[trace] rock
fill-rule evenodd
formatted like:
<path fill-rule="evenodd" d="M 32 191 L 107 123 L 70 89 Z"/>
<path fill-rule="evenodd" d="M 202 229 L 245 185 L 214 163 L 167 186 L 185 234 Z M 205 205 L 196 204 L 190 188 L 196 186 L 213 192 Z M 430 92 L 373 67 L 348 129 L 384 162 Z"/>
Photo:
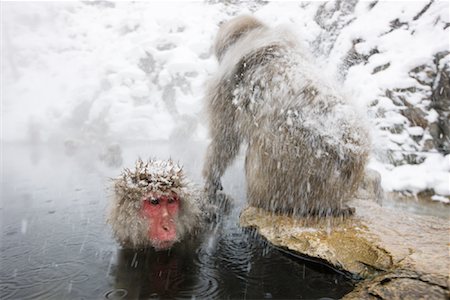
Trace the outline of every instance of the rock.
<path fill-rule="evenodd" d="M 314 19 L 318 26 L 323 29 L 313 42 L 311 47 L 320 54 L 328 56 L 340 34 L 341 30 L 350 24 L 355 19 L 352 15 L 358 2 L 357 0 L 344 1 L 342 0 L 338 0 L 333 2 L 326 2 L 320 5 L 316 12 Z"/>
<path fill-rule="evenodd" d="M 401 110 L 401 114 L 408 119 L 413 126 L 419 126 L 423 128 L 427 128 L 428 124 L 428 122 L 426 118 L 425 119 L 426 114 L 418 107 L 408 107 L 403 110 Z"/>
<path fill-rule="evenodd" d="M 364 64 L 368 63 L 370 57 L 375 54 L 379 54 L 379 50 L 376 47 L 371 49 L 368 54 L 363 54 L 359 53 L 356 49 L 356 45 L 365 41 L 361 39 L 356 39 L 352 41 L 352 46 L 347 53 L 343 60 L 343 63 L 340 68 L 341 72 L 340 76 L 346 76 L 349 68 L 355 65 L 360 64 Z M 375 68 L 372 74 L 374 74 L 380 71 L 387 69 L 390 65 L 389 63 L 381 68 Z"/>
<path fill-rule="evenodd" d="M 445 155 L 450 153 L 450 52 L 446 51 L 435 54 L 435 62 L 438 73 L 432 86 L 431 104 L 431 108 L 435 109 L 438 114 L 438 118 L 437 122 L 433 123 L 433 128 L 430 128 L 430 133 L 435 143 L 436 149 Z"/>
<path fill-rule="evenodd" d="M 448 299 L 448 288 L 441 285 L 442 281 L 431 278 L 431 282 L 427 276 L 421 277 L 411 272 L 394 272 L 388 274 L 382 275 L 370 280 L 364 281 L 355 288 L 356 289 L 342 298 L 347 300 L 354 299 L 415 299 Z"/>
<path fill-rule="evenodd" d="M 377 73 L 381 71 L 383 71 L 390 67 L 390 63 L 386 63 L 388 64 L 385 64 L 375 67 L 372 73 L 373 74 Z"/>
<path fill-rule="evenodd" d="M 395 154 L 388 153 L 389 162 L 395 166 L 407 164 L 421 164 L 427 156 L 423 153 L 437 151 L 445 155 L 450 154 L 450 51 L 442 51 L 434 54 L 427 63 L 414 67 L 408 72 L 409 76 L 417 82 L 413 85 L 407 87 L 386 89 L 371 105 L 369 110 L 373 111 L 378 122 L 384 125 L 377 127 L 382 131 L 389 131 L 388 137 L 390 137 L 388 149 L 394 149 Z M 382 72 L 389 67 L 389 62 L 384 65 L 379 65 L 374 68 L 373 73 Z M 394 29 L 407 25 L 400 23 L 397 18 L 390 24 Z M 393 102 L 388 105 L 384 106 L 387 98 Z M 420 135 L 415 133 L 419 127 L 423 130 Z M 397 134 L 401 134 L 402 140 L 397 140 Z M 397 122 L 388 121 L 397 118 Z M 405 151 L 398 150 L 399 148 L 407 150 Z M 429 8 L 424 7 L 424 12 Z M 403 134 L 406 129 L 407 135 Z"/>
<path fill-rule="evenodd" d="M 425 152 L 429 152 L 434 149 L 434 144 L 433 139 L 429 138 L 428 138 L 424 140 L 423 145 L 423 149 Z"/>
<path fill-rule="evenodd" d="M 426 64 L 413 68 L 409 73 L 410 77 L 415 79 L 416 80 L 422 85 L 427 86 L 425 85 L 432 86 L 433 82 L 433 80 L 436 76 L 436 71 L 434 67 L 427 64 Z"/>
<path fill-rule="evenodd" d="M 356 208 L 355 216 L 347 219 L 334 218 L 320 219 L 294 219 L 287 216 L 277 215 L 252 207 L 246 208 L 241 215 L 240 220 L 242 227 L 253 227 L 272 244 L 304 256 L 321 260 L 326 262 L 335 268 L 346 271 L 364 280 L 358 284 L 357 288 L 346 297 L 350 299 L 372 298 L 377 299 L 418 299 L 426 296 L 430 299 L 446 299 L 449 291 L 449 273 L 450 267 L 449 242 L 450 222 L 435 217 L 419 216 L 387 209 L 374 202 L 359 199 L 350 201 L 350 205 Z"/>

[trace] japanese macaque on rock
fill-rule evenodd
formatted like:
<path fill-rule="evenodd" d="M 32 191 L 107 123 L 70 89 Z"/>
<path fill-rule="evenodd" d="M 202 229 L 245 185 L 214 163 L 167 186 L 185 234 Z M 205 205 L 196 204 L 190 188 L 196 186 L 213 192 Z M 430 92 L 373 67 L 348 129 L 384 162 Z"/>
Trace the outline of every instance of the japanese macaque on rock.
<path fill-rule="evenodd" d="M 220 179 L 238 152 L 243 141 L 248 145 L 245 164 L 247 185 L 247 197 L 249 204 L 272 211 L 298 215 L 347 215 L 353 211 L 343 203 L 353 195 L 363 177 L 369 150 L 369 138 L 362 119 L 337 88 L 324 79 L 320 69 L 314 65 L 308 52 L 298 41 L 294 34 L 285 29 L 269 27 L 254 17 L 240 16 L 221 25 L 214 46 L 219 65 L 218 70 L 209 83 L 206 98 L 210 136 L 212 140 L 208 148 L 203 174 L 206 180 L 206 189 L 211 195 L 221 188 Z"/>
<path fill-rule="evenodd" d="M 214 207 L 206 202 L 202 192 L 197 189 L 185 178 L 182 168 L 171 161 L 158 161 L 152 160 L 145 163 L 139 159 L 134 170 L 126 169 L 118 178 L 114 179 L 114 193 L 108 220 L 118 241 L 126 247 L 135 248 L 143 248 L 152 247 L 158 250 L 170 249 L 172 245 L 186 237 L 195 235 L 205 225 L 205 221 L 210 220 L 215 212 Z"/>

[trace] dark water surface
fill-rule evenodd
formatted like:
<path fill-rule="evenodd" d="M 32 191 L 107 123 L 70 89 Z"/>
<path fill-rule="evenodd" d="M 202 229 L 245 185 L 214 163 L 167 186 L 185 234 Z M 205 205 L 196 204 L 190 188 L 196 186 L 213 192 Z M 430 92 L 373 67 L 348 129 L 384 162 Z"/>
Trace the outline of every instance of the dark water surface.
<path fill-rule="evenodd" d="M 240 229 L 237 224 L 239 212 L 245 201 L 245 185 L 242 167 L 237 163 L 224 178 L 224 188 L 235 199 L 236 205 L 232 212 L 220 226 L 209 228 L 201 238 L 184 242 L 165 252 L 122 250 L 112 238 L 110 230 L 105 222 L 110 182 L 108 178 L 117 176 L 123 165 L 130 166 L 137 157 L 173 158 L 183 164 L 188 174 L 194 181 L 199 182 L 205 145 L 192 145 L 184 147 L 175 147 L 169 144 L 132 146 L 108 149 L 81 149 L 69 144 L 60 149 L 47 146 L 8 145 L 2 144 L 1 184 L 0 299 L 97 299 L 184 298 L 214 299 L 267 298 L 302 299 L 339 298 L 354 288 L 352 282 L 345 277 L 325 267 L 289 257 L 266 244 L 260 237 L 249 231 Z"/>

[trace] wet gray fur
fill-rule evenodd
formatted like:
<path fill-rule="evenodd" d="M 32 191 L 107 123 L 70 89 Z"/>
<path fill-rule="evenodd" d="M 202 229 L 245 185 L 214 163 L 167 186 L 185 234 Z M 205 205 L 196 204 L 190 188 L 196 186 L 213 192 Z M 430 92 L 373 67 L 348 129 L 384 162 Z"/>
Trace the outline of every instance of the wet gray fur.
<path fill-rule="evenodd" d="M 247 198 L 250 205 L 277 212 L 305 215 L 338 215 L 346 210 L 345 202 L 351 198 L 362 179 L 370 147 L 368 133 L 361 116 L 332 83 L 324 79 L 319 68 L 313 64 L 309 54 L 289 30 L 281 28 L 271 28 L 251 16 L 239 16 L 222 25 L 217 35 L 215 50 L 219 63 L 219 68 L 208 83 L 206 102 L 211 142 L 208 148 L 203 172 L 206 182 L 206 189 L 211 195 L 221 188 L 220 179 L 239 151 L 240 145 L 244 143 L 248 145 L 245 164 L 247 184 Z"/>

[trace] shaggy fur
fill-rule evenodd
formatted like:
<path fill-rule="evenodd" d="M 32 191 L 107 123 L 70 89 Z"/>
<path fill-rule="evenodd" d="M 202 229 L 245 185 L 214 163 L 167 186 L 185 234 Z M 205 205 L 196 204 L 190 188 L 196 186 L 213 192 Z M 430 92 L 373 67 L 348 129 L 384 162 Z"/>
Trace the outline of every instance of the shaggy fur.
<path fill-rule="evenodd" d="M 114 192 L 112 201 L 109 212 L 108 222 L 111 226 L 117 240 L 126 247 L 137 248 L 144 248 L 148 246 L 154 246 L 148 238 L 149 223 L 147 219 L 141 216 L 141 211 L 143 204 L 142 196 L 152 191 L 161 194 L 169 194 L 174 191 L 180 198 L 180 210 L 178 218 L 176 222 L 178 239 L 179 241 L 187 235 L 194 234 L 196 230 L 200 228 L 205 218 L 204 213 L 204 200 L 202 195 L 185 177 L 182 168 L 172 161 L 161 161 L 151 160 L 145 163 L 141 160 L 138 160 L 134 170 L 125 169 L 119 177 L 113 180 L 114 186 Z"/>
<path fill-rule="evenodd" d="M 245 141 L 248 145 L 246 159 L 247 197 L 250 205 L 284 213 L 325 215 L 342 213 L 344 201 L 351 197 L 362 178 L 369 150 L 368 134 L 361 119 L 336 88 L 324 80 L 308 53 L 298 42 L 295 36 L 286 29 L 270 28 L 253 17 L 242 15 L 221 26 L 215 44 L 216 54 L 220 63 L 218 71 L 209 82 L 206 100 L 210 134 L 212 141 L 208 148 L 203 174 L 206 180 L 206 188 L 211 194 L 220 187 L 220 178 L 238 152 L 241 144 Z"/>

